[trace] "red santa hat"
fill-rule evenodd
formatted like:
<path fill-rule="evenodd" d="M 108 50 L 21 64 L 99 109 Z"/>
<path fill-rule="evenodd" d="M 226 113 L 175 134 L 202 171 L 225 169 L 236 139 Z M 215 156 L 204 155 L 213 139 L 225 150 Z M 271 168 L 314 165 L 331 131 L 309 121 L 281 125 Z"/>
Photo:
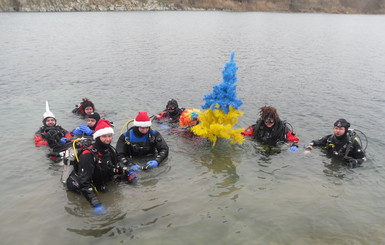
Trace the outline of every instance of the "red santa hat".
<path fill-rule="evenodd" d="M 134 126 L 141 127 L 150 127 L 152 125 L 151 120 L 147 113 L 148 112 L 139 112 L 137 116 L 134 121 Z"/>
<path fill-rule="evenodd" d="M 114 134 L 114 132 L 111 126 L 110 122 L 104 119 L 100 119 L 97 124 L 93 136 L 94 139 L 103 135 L 110 134 Z"/>

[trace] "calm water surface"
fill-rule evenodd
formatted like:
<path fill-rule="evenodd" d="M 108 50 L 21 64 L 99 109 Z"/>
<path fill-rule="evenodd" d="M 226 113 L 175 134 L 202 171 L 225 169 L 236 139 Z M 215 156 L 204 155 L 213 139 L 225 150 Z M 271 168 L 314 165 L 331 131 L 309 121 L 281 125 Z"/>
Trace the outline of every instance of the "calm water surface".
<path fill-rule="evenodd" d="M 0 13 L 0 115 L 1 162 L 0 183 L 0 236 L 3 244 L 263 244 L 385 244 L 385 191 L 383 149 L 385 145 L 383 125 L 385 112 L 385 34 L 383 27 L 385 16 L 362 15 L 291 14 L 202 12 L 129 12 L 123 13 Z M 244 113 L 237 126 L 245 128 L 257 119 L 258 107 L 272 105 L 293 125 L 303 145 L 330 132 L 335 119 L 345 118 L 368 136 L 367 162 L 361 168 L 350 170 L 332 162 L 318 149 L 304 156 L 302 146 L 298 154 L 284 150 L 278 154 L 265 154 L 255 142 L 246 141 L 241 145 L 231 145 L 223 139 L 214 149 L 208 142 L 186 138 L 164 131 L 157 126 L 170 146 L 170 156 L 162 167 L 141 174 L 137 185 L 111 184 L 109 193 L 99 195 L 108 212 L 105 216 L 95 216 L 84 198 L 66 191 L 60 183 L 60 167 L 50 164 L 45 157 L 46 149 L 33 147 L 33 133 L 40 127 L 46 99 L 61 126 L 69 130 L 84 122 L 70 113 L 74 106 L 85 95 L 94 101 L 99 112 L 115 124 L 115 143 L 123 125 L 140 111 L 148 111 L 151 115 L 161 111 L 169 98 L 176 98 L 181 106 L 199 108 L 204 104 L 203 95 L 212 92 L 212 86 L 222 81 L 221 73 L 233 50 L 238 68 L 237 94 L 244 103 L 240 109 Z"/>

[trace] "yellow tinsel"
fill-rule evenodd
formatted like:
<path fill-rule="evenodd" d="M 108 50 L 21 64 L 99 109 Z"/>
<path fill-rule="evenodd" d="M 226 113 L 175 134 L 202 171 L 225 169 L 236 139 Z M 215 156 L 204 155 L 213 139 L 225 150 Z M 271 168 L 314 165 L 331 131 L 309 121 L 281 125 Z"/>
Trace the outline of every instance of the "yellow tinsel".
<path fill-rule="evenodd" d="M 242 144 L 244 138 L 241 134 L 244 130 L 243 128 L 237 129 L 232 128 L 238 121 L 238 117 L 244 114 L 231 106 L 230 106 L 227 114 L 221 110 L 217 109 L 212 110 L 208 109 L 204 111 L 199 113 L 199 124 L 191 128 L 194 134 L 207 138 L 213 142 L 214 147 L 216 143 L 219 136 L 219 138 L 231 139 L 231 144 L 236 144 L 234 143 Z"/>

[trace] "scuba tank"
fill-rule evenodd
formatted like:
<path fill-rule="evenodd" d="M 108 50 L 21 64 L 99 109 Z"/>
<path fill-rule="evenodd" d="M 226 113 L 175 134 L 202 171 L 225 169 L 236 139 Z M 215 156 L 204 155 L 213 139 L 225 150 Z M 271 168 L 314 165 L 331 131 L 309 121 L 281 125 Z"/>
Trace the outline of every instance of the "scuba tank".
<path fill-rule="evenodd" d="M 349 142 L 354 143 L 352 142 L 357 141 L 360 145 L 363 152 L 365 152 L 367 148 L 368 144 L 368 141 L 366 135 L 361 131 L 357 129 L 350 129 L 349 127 L 348 132 Z"/>
<path fill-rule="evenodd" d="M 65 151 L 63 172 L 60 181 L 65 184 L 72 171 L 76 169 L 75 168 L 79 160 L 78 156 L 81 154 L 82 150 L 87 149 L 91 145 L 92 145 L 93 141 L 92 137 L 83 137 L 81 138 L 75 139 L 72 143 L 72 147 L 71 147 Z"/>

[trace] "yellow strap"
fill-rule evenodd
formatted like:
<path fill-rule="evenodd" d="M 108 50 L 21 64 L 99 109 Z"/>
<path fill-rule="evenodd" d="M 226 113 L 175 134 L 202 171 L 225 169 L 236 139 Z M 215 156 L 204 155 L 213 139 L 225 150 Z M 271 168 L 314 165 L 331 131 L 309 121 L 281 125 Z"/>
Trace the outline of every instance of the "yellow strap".
<path fill-rule="evenodd" d="M 77 161 L 79 162 L 79 159 L 77 155 L 76 146 L 75 147 L 76 142 L 81 140 L 79 137 L 77 140 L 76 138 L 73 142 L 74 155 L 75 155 Z"/>
<path fill-rule="evenodd" d="M 123 126 L 121 130 L 120 135 L 123 134 L 123 133 L 126 128 L 128 124 L 134 121 L 134 119 L 130 119 L 132 120 L 128 120 Z"/>

